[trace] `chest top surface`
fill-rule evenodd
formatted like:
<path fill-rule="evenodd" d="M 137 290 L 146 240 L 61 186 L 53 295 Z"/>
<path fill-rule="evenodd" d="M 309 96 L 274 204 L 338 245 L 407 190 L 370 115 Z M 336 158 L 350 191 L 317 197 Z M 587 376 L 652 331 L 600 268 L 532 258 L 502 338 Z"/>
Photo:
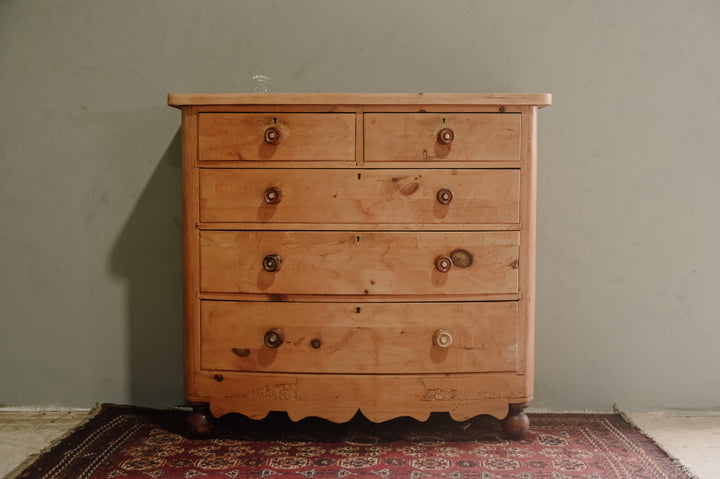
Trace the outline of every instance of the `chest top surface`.
<path fill-rule="evenodd" d="M 178 94 L 170 93 L 168 97 L 168 105 L 176 107 L 192 106 L 233 105 L 386 105 L 510 105 L 516 106 L 525 105 L 544 107 L 551 104 L 551 94 L 539 93 L 398 93 L 240 93 L 196 93 Z"/>

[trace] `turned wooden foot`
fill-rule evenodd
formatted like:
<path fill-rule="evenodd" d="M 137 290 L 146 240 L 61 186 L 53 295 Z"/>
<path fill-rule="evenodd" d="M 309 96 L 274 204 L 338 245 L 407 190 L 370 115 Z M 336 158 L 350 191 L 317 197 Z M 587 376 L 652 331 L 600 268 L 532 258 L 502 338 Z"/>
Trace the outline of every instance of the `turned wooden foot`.
<path fill-rule="evenodd" d="M 206 437 L 212 435 L 212 416 L 209 410 L 209 404 L 205 403 L 191 403 L 190 405 L 194 410 L 188 414 L 187 420 L 191 435 L 198 437 Z"/>
<path fill-rule="evenodd" d="M 509 404 L 509 412 L 506 418 L 502 420 L 502 430 L 506 437 L 515 440 L 519 440 L 524 439 L 529 429 L 529 419 L 524 410 L 530 403 L 523 403 L 519 404 Z"/>

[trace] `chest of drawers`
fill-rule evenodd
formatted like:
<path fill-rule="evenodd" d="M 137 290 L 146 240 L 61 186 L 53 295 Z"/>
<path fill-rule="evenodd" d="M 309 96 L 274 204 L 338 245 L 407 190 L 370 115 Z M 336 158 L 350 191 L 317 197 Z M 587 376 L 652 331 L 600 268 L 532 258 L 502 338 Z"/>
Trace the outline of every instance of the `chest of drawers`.
<path fill-rule="evenodd" d="M 408 415 L 424 421 L 431 412 L 449 412 L 456 421 L 487 413 L 503 420 L 504 431 L 511 437 L 523 437 L 529 425 L 523 410 L 533 398 L 536 150 L 537 109 L 550 104 L 549 94 L 170 94 L 169 104 L 182 109 L 184 240 L 185 389 L 187 402 L 195 408 L 190 420 L 195 433 L 207 432 L 206 407 L 215 417 L 234 412 L 261 419 L 271 410 L 286 411 L 292 420 L 315 415 L 337 422 L 347 421 L 359 410 L 373 422 Z"/>

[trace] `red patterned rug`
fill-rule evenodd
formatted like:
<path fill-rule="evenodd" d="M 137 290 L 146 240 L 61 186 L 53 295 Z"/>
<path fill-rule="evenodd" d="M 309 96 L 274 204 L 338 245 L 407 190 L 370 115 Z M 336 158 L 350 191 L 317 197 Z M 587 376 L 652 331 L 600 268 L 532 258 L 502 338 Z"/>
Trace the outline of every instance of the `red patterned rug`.
<path fill-rule="evenodd" d="M 508 441 L 502 437 L 499 422 L 493 418 L 479 417 L 462 424 L 452 421 L 448 415 L 434 414 L 423 423 L 405 417 L 376 425 L 359 415 L 348 423 L 335 424 L 312 417 L 293 424 L 283 413 L 272 413 L 263 421 L 253 421 L 239 415 L 230 415 L 216 422 L 216 433 L 209 439 L 187 438 L 185 424 L 186 413 L 106 405 L 92 418 L 20 473 L 19 478 L 73 479 L 90 478 L 253 478 L 261 477 L 326 478 L 412 478 L 483 479 L 506 478 L 533 479 L 683 479 L 692 477 L 650 440 L 617 415 L 573 414 L 530 414 L 530 432 L 524 441 Z"/>

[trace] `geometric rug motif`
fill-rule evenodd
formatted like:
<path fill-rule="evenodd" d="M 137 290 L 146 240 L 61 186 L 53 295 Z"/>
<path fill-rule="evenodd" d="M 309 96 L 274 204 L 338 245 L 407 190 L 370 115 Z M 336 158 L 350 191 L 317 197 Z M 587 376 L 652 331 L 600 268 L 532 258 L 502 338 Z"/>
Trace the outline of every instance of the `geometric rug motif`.
<path fill-rule="evenodd" d="M 211 437 L 202 439 L 187 437 L 186 412 L 104 405 L 96 415 L 25 469 L 18 477 L 22 479 L 171 478 L 316 478 L 353 478 L 538 479 L 685 479 L 694 477 L 666 454 L 652 441 L 616 414 L 530 414 L 530 431 L 522 441 L 507 440 L 502 436 L 499 420 L 482 416 L 458 424 L 446 414 L 432 414 L 428 421 L 420 422 L 410 418 L 400 418 L 377 424 L 369 421 L 359 414 L 347 423 L 336 424 L 317 418 L 309 418 L 296 422 L 290 421 L 284 413 L 272 413 L 262 420 L 255 421 L 234 413 L 214 422 L 215 430 Z"/>

